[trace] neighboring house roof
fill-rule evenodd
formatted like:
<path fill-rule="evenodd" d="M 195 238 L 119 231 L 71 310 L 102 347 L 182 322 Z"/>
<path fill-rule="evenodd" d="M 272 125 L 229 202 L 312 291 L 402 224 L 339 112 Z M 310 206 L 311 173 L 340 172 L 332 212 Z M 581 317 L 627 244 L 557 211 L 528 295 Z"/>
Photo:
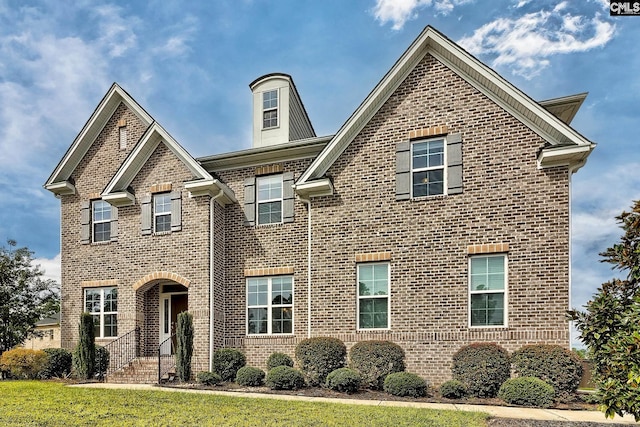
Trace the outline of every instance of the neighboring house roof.
<path fill-rule="evenodd" d="M 116 83 L 114 82 L 59 163 L 43 187 L 57 195 L 75 194 L 75 188 L 71 175 L 76 168 L 119 105 L 123 102 L 147 127 L 153 122 L 153 118 L 125 91 Z"/>
<path fill-rule="evenodd" d="M 537 160 L 540 168 L 568 164 L 576 169 L 583 164 L 595 145 L 549 111 L 542 105 L 533 100 L 494 71 L 431 26 L 427 26 L 340 129 L 329 144 L 319 155 L 296 183 L 296 188 L 316 180 L 322 179 L 327 171 L 422 59 L 429 53 L 482 93 L 511 114 L 544 139 L 553 151 L 553 156 L 549 157 L 547 148 L 541 150 Z"/>
<path fill-rule="evenodd" d="M 186 183 L 184 187 L 194 195 L 208 195 L 213 196 L 219 193 L 223 196 L 217 199 L 222 205 L 236 202 L 233 191 L 224 184 L 214 178 L 164 129 L 157 122 L 153 122 L 111 180 L 101 195 L 103 199 L 116 206 L 126 206 L 135 203 L 135 196 L 129 191 L 128 187 L 160 143 L 164 143 L 172 152 L 190 171 L 195 179 Z"/>
<path fill-rule="evenodd" d="M 545 100 L 538 103 L 561 120 L 568 125 L 569 125 L 575 116 L 588 94 L 587 92 L 578 94 Z"/>
<path fill-rule="evenodd" d="M 58 326 L 60 323 L 60 313 L 56 313 L 51 316 L 43 319 L 42 319 L 35 323 L 35 327 L 42 326 Z"/>

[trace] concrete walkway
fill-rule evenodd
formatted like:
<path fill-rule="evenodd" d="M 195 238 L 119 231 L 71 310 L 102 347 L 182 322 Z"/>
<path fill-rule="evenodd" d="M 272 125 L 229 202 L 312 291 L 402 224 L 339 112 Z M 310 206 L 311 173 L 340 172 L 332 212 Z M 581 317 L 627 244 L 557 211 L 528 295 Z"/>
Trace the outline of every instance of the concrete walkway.
<path fill-rule="evenodd" d="M 498 418 L 505 418 L 576 422 L 591 422 L 605 424 L 637 424 L 633 416 L 628 415 L 623 418 L 616 416 L 613 420 L 605 418 L 603 413 L 598 411 L 586 411 L 547 409 L 497 406 L 431 403 L 399 401 L 384 401 L 330 398 L 244 392 L 239 392 L 161 387 L 155 385 L 143 384 L 88 383 L 84 384 L 69 385 L 72 387 L 103 388 L 192 393 L 219 395 L 235 397 L 258 398 L 315 402 L 321 402 L 362 405 L 408 407 L 459 411 L 482 412 Z"/>

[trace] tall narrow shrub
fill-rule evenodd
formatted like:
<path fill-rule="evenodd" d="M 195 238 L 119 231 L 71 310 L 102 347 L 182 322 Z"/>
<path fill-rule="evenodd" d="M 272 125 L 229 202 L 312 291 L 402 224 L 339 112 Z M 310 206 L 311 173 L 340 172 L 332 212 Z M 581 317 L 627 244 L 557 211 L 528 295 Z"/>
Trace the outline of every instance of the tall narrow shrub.
<path fill-rule="evenodd" d="M 73 364 L 75 371 L 77 377 L 81 379 L 88 379 L 92 378 L 94 372 L 96 351 L 95 342 L 94 323 L 92 315 L 86 312 L 81 315 L 79 329 L 79 340 L 73 355 Z"/>
<path fill-rule="evenodd" d="M 176 359 L 176 373 L 181 381 L 186 382 L 190 380 L 191 376 L 191 362 L 193 350 L 193 340 L 194 336 L 193 321 L 193 316 L 188 312 L 183 312 L 177 315 L 177 321 L 176 336 L 177 340 Z"/>

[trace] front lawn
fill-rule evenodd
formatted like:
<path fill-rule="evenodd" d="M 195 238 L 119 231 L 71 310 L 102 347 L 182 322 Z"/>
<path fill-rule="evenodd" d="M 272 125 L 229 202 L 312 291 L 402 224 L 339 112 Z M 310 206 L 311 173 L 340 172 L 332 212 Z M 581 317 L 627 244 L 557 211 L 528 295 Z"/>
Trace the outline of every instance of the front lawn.
<path fill-rule="evenodd" d="M 191 425 L 206 426 L 283 426 L 352 426 L 356 425 L 381 426 L 486 426 L 486 415 L 478 413 L 396 407 L 385 407 L 275 400 L 269 399 L 232 397 L 174 392 L 77 388 L 54 382 L 24 381 L 0 381 L 0 425 L 15 426 L 102 426 L 124 425 L 159 426 Z"/>

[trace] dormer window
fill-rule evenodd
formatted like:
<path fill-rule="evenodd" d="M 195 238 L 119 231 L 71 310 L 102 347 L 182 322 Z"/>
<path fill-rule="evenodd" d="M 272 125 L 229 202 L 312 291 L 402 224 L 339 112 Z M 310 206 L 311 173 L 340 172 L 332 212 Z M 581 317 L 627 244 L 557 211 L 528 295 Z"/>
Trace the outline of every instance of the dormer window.
<path fill-rule="evenodd" d="M 263 129 L 273 128 L 278 126 L 278 89 L 269 91 L 263 92 Z"/>

